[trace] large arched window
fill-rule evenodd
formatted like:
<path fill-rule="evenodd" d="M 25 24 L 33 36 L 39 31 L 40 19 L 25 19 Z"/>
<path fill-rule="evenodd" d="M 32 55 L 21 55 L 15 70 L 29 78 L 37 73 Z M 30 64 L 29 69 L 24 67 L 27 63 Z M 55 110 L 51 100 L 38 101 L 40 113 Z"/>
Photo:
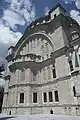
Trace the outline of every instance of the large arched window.
<path fill-rule="evenodd" d="M 40 40 L 45 40 L 46 42 L 45 46 L 45 51 L 48 52 L 48 50 L 51 46 L 53 52 L 54 48 L 54 42 L 50 36 L 45 33 L 41 32 L 36 32 L 38 33 L 33 33 L 33 34 L 27 37 L 27 38 L 20 42 L 19 40 L 18 44 L 17 42 L 18 46 L 16 44 L 15 49 L 15 53 L 14 58 L 18 55 L 22 48 L 24 48 L 25 44 L 27 44 L 27 49 L 29 49 L 29 46 L 31 46 L 30 43 L 31 45 L 31 40 L 33 40 L 32 43 L 34 41 L 35 43 L 37 38 L 37 42 L 40 42 L 41 44 Z M 43 48 L 42 46 L 42 50 L 44 50 Z M 49 43 L 50 47 L 48 45 Z M 26 48 L 25 47 L 25 49 L 26 49 Z M 29 52 L 30 51 L 28 51 L 28 52 Z"/>

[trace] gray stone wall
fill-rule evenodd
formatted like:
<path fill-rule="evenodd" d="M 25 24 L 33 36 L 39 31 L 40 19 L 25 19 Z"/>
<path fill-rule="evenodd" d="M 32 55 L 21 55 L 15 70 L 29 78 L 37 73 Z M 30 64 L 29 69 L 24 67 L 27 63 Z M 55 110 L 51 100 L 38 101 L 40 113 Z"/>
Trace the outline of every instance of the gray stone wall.
<path fill-rule="evenodd" d="M 39 31 L 29 36 L 24 40 L 21 43 L 21 44 L 14 53 L 13 59 L 10 61 L 8 61 L 8 65 L 10 72 L 10 80 L 8 79 L 6 80 L 4 97 L 3 104 L 3 108 L 2 112 L 8 114 L 10 114 L 10 110 L 12 115 L 16 115 L 35 114 L 50 114 L 50 111 L 53 110 L 53 114 L 72 115 L 80 115 L 80 87 L 79 89 L 80 81 L 80 64 L 78 67 L 77 58 L 79 63 L 79 57 L 80 57 L 78 53 L 79 46 L 75 45 L 78 44 L 80 44 L 80 43 L 76 43 L 76 44 L 70 43 L 70 42 L 64 30 L 62 25 L 58 27 L 53 31 L 53 29 L 51 32 L 47 33 L 44 31 Z M 51 19 L 54 19 L 54 15 L 56 11 L 58 16 L 62 11 L 58 8 L 51 14 Z M 24 102 L 20 104 L 20 93 L 24 93 Z M 33 103 L 33 93 L 37 93 L 37 103 Z M 58 91 L 59 100 L 57 101 L 55 100 L 55 96 L 54 91 Z M 52 97 L 53 101 L 49 103 L 49 92 L 52 92 Z M 44 98 L 43 95 L 44 91 L 47 95 L 47 102 L 44 102 Z M 73 69 L 71 72 L 70 68 L 70 65 L 69 60 L 72 60 Z M 73 86 L 75 86 L 76 94 L 76 96 L 74 96 Z M 54 68 L 55 70 L 56 77 L 54 77 L 53 72 Z M 76 52 L 77 56 L 76 58 L 75 54 Z M 50 22 L 49 24 L 53 21 L 48 21 Z M 11 52 L 13 51 L 8 50 Z"/>

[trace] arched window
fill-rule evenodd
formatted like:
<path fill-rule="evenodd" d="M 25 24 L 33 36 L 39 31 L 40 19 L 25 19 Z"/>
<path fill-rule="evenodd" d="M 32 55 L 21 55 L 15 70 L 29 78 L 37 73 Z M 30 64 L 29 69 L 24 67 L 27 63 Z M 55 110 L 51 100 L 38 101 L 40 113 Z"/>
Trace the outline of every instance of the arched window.
<path fill-rule="evenodd" d="M 50 110 L 50 114 L 53 114 L 53 110 Z"/>
<path fill-rule="evenodd" d="M 55 91 L 54 92 L 55 98 L 55 102 L 59 102 L 59 95 L 57 90 Z"/>
<path fill-rule="evenodd" d="M 10 110 L 9 115 L 11 115 L 11 111 Z"/>
<path fill-rule="evenodd" d="M 70 70 L 73 71 L 73 67 L 72 60 L 69 61 Z"/>
<path fill-rule="evenodd" d="M 52 70 L 53 78 L 56 78 L 56 72 L 55 65 Z"/>
<path fill-rule="evenodd" d="M 24 93 L 20 93 L 20 98 L 19 103 L 24 103 Z"/>
<path fill-rule="evenodd" d="M 73 92 L 75 98 L 76 96 L 76 90 L 74 85 L 73 87 Z"/>

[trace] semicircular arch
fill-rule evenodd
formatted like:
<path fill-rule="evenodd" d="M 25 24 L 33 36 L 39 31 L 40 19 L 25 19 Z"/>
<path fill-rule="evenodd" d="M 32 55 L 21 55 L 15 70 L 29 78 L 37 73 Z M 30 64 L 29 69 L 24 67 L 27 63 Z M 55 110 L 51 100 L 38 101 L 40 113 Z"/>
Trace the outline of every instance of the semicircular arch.
<path fill-rule="evenodd" d="M 15 54 L 14 59 L 16 57 L 21 48 L 30 38 L 34 36 L 35 38 L 36 35 L 40 35 L 44 37 L 47 42 L 49 42 L 50 46 L 51 45 L 53 52 L 54 50 L 54 43 L 52 38 L 44 32 L 39 32 L 32 34 L 25 39 L 20 45 L 16 51 Z"/>

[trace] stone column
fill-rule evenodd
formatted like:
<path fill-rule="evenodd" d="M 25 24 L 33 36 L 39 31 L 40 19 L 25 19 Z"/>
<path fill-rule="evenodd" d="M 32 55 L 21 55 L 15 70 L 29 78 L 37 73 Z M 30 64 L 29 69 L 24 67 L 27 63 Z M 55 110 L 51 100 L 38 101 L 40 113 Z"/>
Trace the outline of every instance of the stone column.
<path fill-rule="evenodd" d="M 53 65 L 50 65 L 50 69 L 51 75 L 51 80 L 53 80 L 53 72 L 52 74 Z"/>
<path fill-rule="evenodd" d="M 45 81 L 48 81 L 48 70 L 46 66 L 45 69 Z"/>
<path fill-rule="evenodd" d="M 16 75 L 15 73 L 16 77 L 16 83 L 18 83 L 19 79 L 19 69 L 16 69 Z"/>
<path fill-rule="evenodd" d="M 26 89 L 25 96 L 26 94 L 25 103 L 27 105 L 31 105 L 32 99 L 32 94 L 31 87 L 28 85 L 27 84 Z M 26 84 L 31 83 L 32 79 L 31 81 L 32 77 L 31 70 L 32 69 L 29 68 L 25 69 L 25 78 Z"/>
<path fill-rule="evenodd" d="M 30 83 L 32 81 L 32 77 L 31 70 L 30 68 L 26 69 L 25 70 L 25 79 L 27 83 Z"/>
<path fill-rule="evenodd" d="M 37 47 L 37 37 L 35 40 L 35 47 Z"/>
<path fill-rule="evenodd" d="M 15 106 L 17 106 L 18 102 L 18 87 L 16 85 L 15 90 L 15 97 L 14 95 L 15 102 Z M 20 81 L 20 70 L 18 68 L 16 71 L 16 75 L 15 73 L 16 77 L 16 83 L 17 85 Z M 17 109 L 16 107 L 15 114 L 17 114 Z"/>
<path fill-rule="evenodd" d="M 35 38 L 33 41 L 34 47 L 35 49 Z"/>
<path fill-rule="evenodd" d="M 19 83 L 21 79 L 21 70 L 19 70 L 18 81 Z"/>
<path fill-rule="evenodd" d="M 28 43 L 28 54 L 30 50 L 30 43 Z"/>
<path fill-rule="evenodd" d="M 23 53 L 22 49 L 20 52 L 20 55 L 24 54 Z"/>
<path fill-rule="evenodd" d="M 38 72 L 38 77 L 40 84 L 41 82 L 41 74 L 39 70 Z"/>
<path fill-rule="evenodd" d="M 28 52 L 28 44 L 26 44 L 26 55 Z"/>
<path fill-rule="evenodd" d="M 32 41 L 30 41 L 29 44 L 29 52 L 33 51 L 32 50 Z"/>
<path fill-rule="evenodd" d="M 44 77 L 43 72 L 44 72 L 42 68 L 41 71 L 41 82 L 44 82 Z"/>
<path fill-rule="evenodd" d="M 27 105 L 31 105 L 32 101 L 32 93 L 31 88 L 32 87 L 28 86 L 26 88 L 26 100 L 25 100 Z"/>
<path fill-rule="evenodd" d="M 25 47 L 23 47 L 23 55 L 25 55 Z"/>
<path fill-rule="evenodd" d="M 24 56 L 26 53 L 26 46 L 24 46 Z"/>
<path fill-rule="evenodd" d="M 34 47 L 34 40 L 32 40 L 32 50 Z"/>

